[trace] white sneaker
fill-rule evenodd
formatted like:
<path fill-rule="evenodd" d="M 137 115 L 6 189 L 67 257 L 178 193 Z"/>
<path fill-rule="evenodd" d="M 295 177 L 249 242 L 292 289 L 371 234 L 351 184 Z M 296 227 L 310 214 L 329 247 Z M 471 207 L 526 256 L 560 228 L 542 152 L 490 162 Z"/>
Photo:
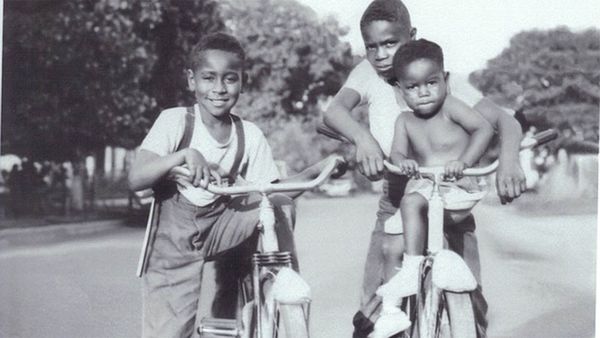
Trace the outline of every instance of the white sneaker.
<path fill-rule="evenodd" d="M 372 338 L 387 338 L 399 333 L 407 329 L 411 326 L 411 322 L 408 317 L 404 312 L 399 309 L 395 308 L 394 311 L 388 311 L 382 312 L 380 316 L 377 320 L 374 326 L 374 330 L 370 336 Z"/>
<path fill-rule="evenodd" d="M 376 294 L 382 297 L 386 303 L 393 303 L 397 305 L 400 302 L 402 298 L 416 294 L 418 292 L 419 270 L 420 265 L 424 258 L 422 255 L 416 256 L 404 254 L 402 267 L 388 282 L 377 289 Z"/>

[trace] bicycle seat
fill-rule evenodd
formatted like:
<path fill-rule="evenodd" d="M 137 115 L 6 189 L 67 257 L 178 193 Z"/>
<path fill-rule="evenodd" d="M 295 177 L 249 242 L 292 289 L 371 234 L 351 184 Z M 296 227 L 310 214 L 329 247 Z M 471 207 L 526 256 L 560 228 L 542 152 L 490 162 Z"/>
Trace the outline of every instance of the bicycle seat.
<path fill-rule="evenodd" d="M 444 205 L 444 209 L 452 211 L 470 211 L 487 193 L 487 191 L 472 192 L 472 193 L 467 192 L 458 190 L 452 190 L 443 195 Z"/>

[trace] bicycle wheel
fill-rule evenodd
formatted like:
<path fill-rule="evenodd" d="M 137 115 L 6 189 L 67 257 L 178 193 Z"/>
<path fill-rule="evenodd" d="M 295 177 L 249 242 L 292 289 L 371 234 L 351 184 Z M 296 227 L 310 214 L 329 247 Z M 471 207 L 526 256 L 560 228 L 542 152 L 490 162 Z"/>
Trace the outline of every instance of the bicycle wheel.
<path fill-rule="evenodd" d="M 261 306 L 260 323 L 261 328 L 259 336 L 258 327 L 255 331 L 255 338 L 309 338 L 308 325 L 308 304 L 298 303 L 286 304 L 277 302 L 270 296 L 272 280 L 268 279 L 262 285 L 263 294 L 264 298 Z"/>
<path fill-rule="evenodd" d="M 279 320 L 277 328 L 277 337 L 294 338 L 308 338 L 309 334 L 308 321 L 309 311 L 308 309 L 309 303 L 280 304 L 278 304 L 279 314 Z"/>
<path fill-rule="evenodd" d="M 449 326 L 450 337 L 457 338 L 477 338 L 475 318 L 470 293 L 456 293 L 448 291 L 444 291 L 443 295 L 444 311 L 447 315 Z"/>
<path fill-rule="evenodd" d="M 430 265 L 426 263 L 422 271 L 420 288 L 417 299 L 416 313 L 414 321 L 417 327 L 413 327 L 410 337 L 415 338 L 430 338 L 434 337 L 445 338 L 477 338 L 475 318 L 470 293 L 456 293 L 439 289 L 431 282 L 431 272 Z"/>

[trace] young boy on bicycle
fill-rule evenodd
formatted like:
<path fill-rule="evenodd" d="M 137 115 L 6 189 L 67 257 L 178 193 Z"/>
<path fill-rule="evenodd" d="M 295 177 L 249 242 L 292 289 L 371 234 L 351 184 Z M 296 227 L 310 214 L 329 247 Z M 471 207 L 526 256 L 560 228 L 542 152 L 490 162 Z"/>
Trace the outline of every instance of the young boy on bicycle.
<path fill-rule="evenodd" d="M 493 128 L 482 116 L 447 92 L 447 82 L 448 73 L 444 71 L 442 50 L 436 43 L 421 39 L 409 42 L 398 49 L 393 59 L 393 71 L 399 87 L 405 101 L 412 111 L 400 114 L 395 123 L 395 132 L 390 157 L 392 162 L 408 176 L 418 176 L 418 166 L 445 166 L 445 177 L 457 179 L 455 184 L 442 190 L 442 194 L 447 198 L 462 199 L 469 199 L 469 194 L 480 190 L 477 180 L 472 177 L 462 177 L 463 170 L 476 164 L 484 153 L 493 135 Z M 428 201 L 433 189 L 433 184 L 430 180 L 417 178 L 409 180 L 400 204 L 400 210 L 404 231 L 404 241 L 405 251 L 401 270 L 385 284 L 378 289 L 377 294 L 382 296 L 383 308 L 381 316 L 375 325 L 375 337 L 388 337 L 407 328 L 410 324 L 407 316 L 396 307 L 403 298 L 417 293 L 419 268 L 424 256 L 427 231 L 427 211 Z M 390 243 L 387 245 L 401 245 L 402 243 Z"/>
<path fill-rule="evenodd" d="M 389 156 L 394 132 L 394 122 L 400 113 L 410 111 L 400 93 L 390 83 L 393 78 L 392 57 L 399 47 L 416 37 L 416 29 L 412 26 L 408 10 L 400 0 L 373 0 L 362 15 L 360 26 L 366 49 L 366 58 L 353 69 L 344 85 L 338 92 L 324 114 L 325 124 L 344 136 L 356 146 L 356 156 L 360 171 L 371 179 L 380 179 L 383 172 L 383 158 Z M 359 310 L 354 317 L 355 338 L 365 337 L 373 330 L 373 322 L 377 319 L 381 303 L 375 292 L 382 282 L 390 278 L 390 272 L 394 270 L 394 258 L 403 252 L 403 247 L 390 247 L 383 244 L 386 237 L 402 237 L 402 226 L 400 217 L 395 217 L 403 194 L 405 181 L 402 177 L 385 174 L 382 195 L 377 213 L 377 220 L 372 234 L 364 270 L 363 286 Z M 500 137 L 500 165 L 496 178 L 497 191 L 503 203 L 519 196 L 525 188 L 524 175 L 519 163 L 518 150 L 522 135 L 518 122 L 490 100 L 483 97 L 467 82 L 450 75 L 447 83 L 455 97 L 465 102 L 484 116 L 496 129 Z M 452 232 L 447 234 L 451 246 L 461 254 L 479 281 L 479 263 L 477 243 L 474 233 L 475 225 L 474 218 L 470 217 L 452 228 Z M 352 118 L 350 111 L 362 104 L 368 104 L 369 129 L 365 128 Z M 485 326 L 485 302 L 479 293 L 476 298 L 478 321 L 482 330 Z"/>
<path fill-rule="evenodd" d="M 280 179 L 267 139 L 255 125 L 231 113 L 243 88 L 245 52 L 240 43 L 232 36 L 220 32 L 203 37 L 190 53 L 189 67 L 186 71 L 189 88 L 195 95 L 196 102 L 193 107 L 180 107 L 168 109 L 161 113 L 143 141 L 129 174 L 130 187 L 135 190 L 153 187 L 160 207 L 157 232 L 151 249 L 146 272 L 143 276 L 143 337 L 190 337 L 193 333 L 198 308 L 203 264 L 206 260 L 240 249 L 254 233 L 259 220 L 259 208 L 260 196 L 222 197 L 214 195 L 203 189 L 212 180 L 220 184 L 227 179 L 230 184 L 240 176 L 247 181 L 268 183 Z M 226 273 L 217 273 L 217 278 L 229 276 L 229 280 L 217 280 L 217 290 L 213 306 L 213 316 L 230 317 L 235 314 L 236 272 L 237 267 L 224 266 Z M 274 205 L 278 217 L 276 226 L 280 248 L 295 255 L 294 244 L 292 240 L 293 202 L 283 195 L 279 203 Z M 164 179 L 173 167 L 186 165 L 191 175 L 176 177 L 192 184 L 164 184 Z"/>

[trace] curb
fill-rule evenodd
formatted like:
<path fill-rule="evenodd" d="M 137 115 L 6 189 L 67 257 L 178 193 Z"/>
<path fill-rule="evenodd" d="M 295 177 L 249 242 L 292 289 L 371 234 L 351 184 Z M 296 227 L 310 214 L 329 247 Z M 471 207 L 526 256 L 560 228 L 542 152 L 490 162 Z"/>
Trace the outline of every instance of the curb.
<path fill-rule="evenodd" d="M 95 221 L 72 223 L 22 228 L 13 228 L 0 230 L 0 248 L 4 248 L 12 246 L 31 245 L 45 244 L 65 241 L 77 237 L 105 232 L 126 226 L 127 222 L 125 219 L 113 219 L 109 220 Z"/>

